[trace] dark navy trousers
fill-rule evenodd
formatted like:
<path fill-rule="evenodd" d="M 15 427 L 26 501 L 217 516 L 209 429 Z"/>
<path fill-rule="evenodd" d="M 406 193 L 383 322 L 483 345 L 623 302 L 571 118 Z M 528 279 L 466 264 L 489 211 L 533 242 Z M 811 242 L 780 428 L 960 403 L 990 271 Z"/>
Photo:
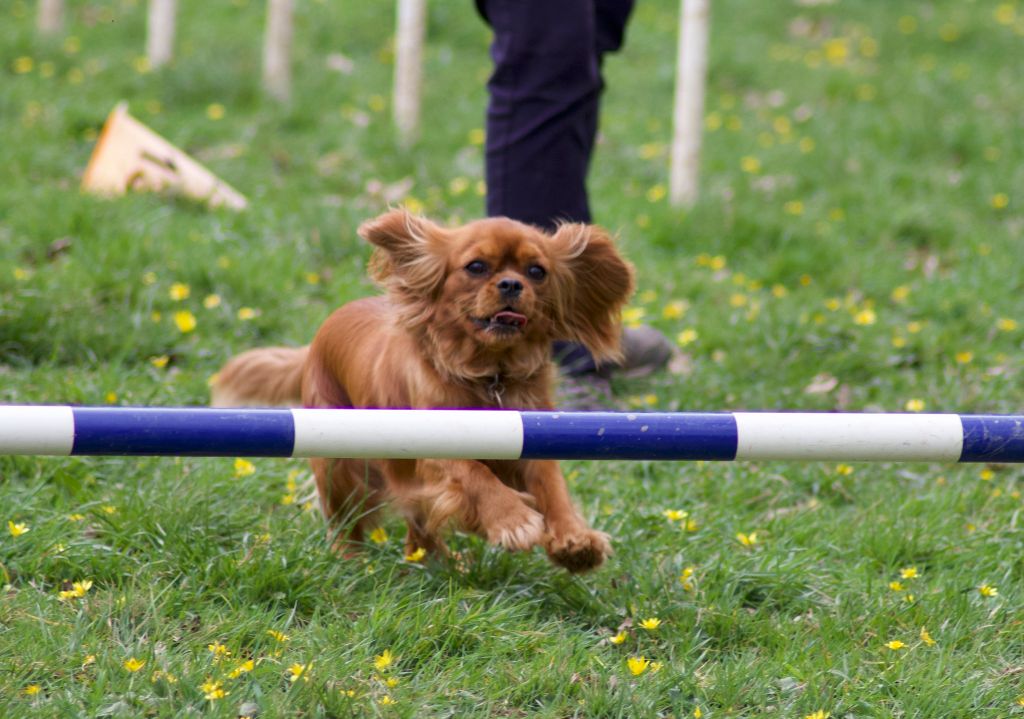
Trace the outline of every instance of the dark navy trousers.
<path fill-rule="evenodd" d="M 478 10 L 495 32 L 491 48 L 494 70 L 488 83 L 489 99 L 486 127 L 487 216 L 506 216 L 552 231 L 560 221 L 592 222 L 586 187 L 586 176 L 597 133 L 600 94 L 603 88 L 601 69 L 603 54 L 620 49 L 634 0 L 475 0 Z M 568 374 L 584 374 L 598 371 L 593 356 L 581 345 L 568 342 L 555 342 L 552 355 Z"/>
<path fill-rule="evenodd" d="M 597 132 L 599 101 L 602 88 L 601 61 L 604 54 L 619 49 L 634 0 L 476 0 L 477 8 L 495 32 L 491 52 L 495 69 L 488 83 L 489 99 L 486 127 L 487 215 L 506 216 L 551 230 L 561 220 L 591 222 L 585 180 Z"/>

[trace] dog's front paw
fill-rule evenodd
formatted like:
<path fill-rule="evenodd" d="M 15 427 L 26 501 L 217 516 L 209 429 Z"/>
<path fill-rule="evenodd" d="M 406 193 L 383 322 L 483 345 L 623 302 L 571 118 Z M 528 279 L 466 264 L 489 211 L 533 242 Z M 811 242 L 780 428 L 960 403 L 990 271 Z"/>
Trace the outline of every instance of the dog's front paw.
<path fill-rule="evenodd" d="M 606 533 L 585 527 L 581 527 L 565 531 L 554 531 L 549 534 L 544 545 L 550 559 L 557 564 L 574 573 L 588 571 L 596 568 L 602 564 L 606 558 L 612 554 L 610 538 Z"/>
<path fill-rule="evenodd" d="M 526 551 L 542 542 L 544 534 L 544 521 L 542 515 L 518 500 L 514 503 L 506 504 L 503 511 L 491 517 L 485 524 L 485 534 L 490 543 L 501 546 L 510 551 Z"/>

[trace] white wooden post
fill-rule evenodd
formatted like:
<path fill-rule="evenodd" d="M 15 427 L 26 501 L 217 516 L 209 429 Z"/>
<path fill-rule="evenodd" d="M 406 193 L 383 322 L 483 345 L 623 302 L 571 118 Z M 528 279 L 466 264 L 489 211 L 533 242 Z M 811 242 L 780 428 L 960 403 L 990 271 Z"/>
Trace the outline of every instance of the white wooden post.
<path fill-rule="evenodd" d="M 147 56 L 151 68 L 157 68 L 166 64 L 172 59 L 175 33 L 176 11 L 176 0 L 150 0 L 147 21 Z"/>
<path fill-rule="evenodd" d="M 670 178 L 670 203 L 675 206 L 690 206 L 697 200 L 699 186 L 698 180 L 706 78 L 709 16 L 709 0 L 681 0 L 681 9 L 675 90 Z"/>
<path fill-rule="evenodd" d="M 399 143 L 406 147 L 411 146 L 418 138 L 422 77 L 423 44 L 426 32 L 426 0 L 398 0 L 397 10 L 395 71 L 393 93 L 393 117 L 398 133 Z"/>
<path fill-rule="evenodd" d="M 63 0 L 40 0 L 39 4 L 37 22 L 37 27 L 40 32 L 45 35 L 52 35 L 57 33 L 61 30 L 63 23 L 63 16 L 64 4 Z"/>
<path fill-rule="evenodd" d="M 268 0 L 268 8 L 263 57 L 263 87 L 266 92 L 281 102 L 289 102 L 291 95 L 291 50 L 293 34 L 293 0 Z"/>

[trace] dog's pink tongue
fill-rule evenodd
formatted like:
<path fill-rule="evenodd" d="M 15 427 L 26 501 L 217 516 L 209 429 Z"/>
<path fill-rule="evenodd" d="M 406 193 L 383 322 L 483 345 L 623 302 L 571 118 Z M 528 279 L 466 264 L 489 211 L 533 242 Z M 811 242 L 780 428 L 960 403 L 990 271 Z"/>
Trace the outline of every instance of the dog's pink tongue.
<path fill-rule="evenodd" d="M 495 314 L 492 319 L 494 323 L 519 327 L 525 327 L 528 321 L 526 316 L 512 311 L 502 311 Z"/>

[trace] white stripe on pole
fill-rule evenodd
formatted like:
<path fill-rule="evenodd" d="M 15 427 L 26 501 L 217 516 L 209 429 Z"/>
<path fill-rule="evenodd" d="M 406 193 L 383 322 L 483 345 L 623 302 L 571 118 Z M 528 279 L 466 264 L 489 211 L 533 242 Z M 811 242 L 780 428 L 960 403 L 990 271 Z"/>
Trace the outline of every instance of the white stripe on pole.
<path fill-rule="evenodd" d="M 273 98 L 286 103 L 291 97 L 291 52 L 293 33 L 293 0 L 268 0 L 267 22 L 264 45 L 263 62 L 263 87 Z"/>
<path fill-rule="evenodd" d="M 74 420 L 71 406 L 0 406 L 0 455 L 11 454 L 70 455 L 74 440 Z"/>
<path fill-rule="evenodd" d="M 60 31 L 63 24 L 64 0 L 39 0 L 39 4 L 37 20 L 37 27 L 40 32 L 45 35 L 51 35 Z"/>
<path fill-rule="evenodd" d="M 150 66 L 155 69 L 166 64 L 172 59 L 175 33 L 176 11 L 176 0 L 150 0 L 147 19 L 147 56 Z"/>
<path fill-rule="evenodd" d="M 963 447 L 963 432 L 961 418 L 955 414 L 915 414 L 771 413 L 752 413 L 736 412 L 735 416 L 738 435 L 737 460 L 835 460 L 840 457 L 844 461 L 958 461 Z"/>
<path fill-rule="evenodd" d="M 411 146 L 418 138 L 422 77 L 423 47 L 426 30 L 426 0 L 398 0 L 397 8 L 395 69 L 393 93 L 393 117 L 398 133 L 399 143 L 405 147 Z"/>
<path fill-rule="evenodd" d="M 426 410 L 365 410 L 293 409 L 295 429 L 294 457 L 416 458 L 518 459 L 523 450 L 523 426 L 520 414 L 514 411 Z"/>
<path fill-rule="evenodd" d="M 672 205 L 691 205 L 697 200 L 699 184 L 699 166 L 704 104 L 707 63 L 709 12 L 709 0 L 682 0 L 681 7 L 676 74 L 670 176 L 670 201 Z"/>

